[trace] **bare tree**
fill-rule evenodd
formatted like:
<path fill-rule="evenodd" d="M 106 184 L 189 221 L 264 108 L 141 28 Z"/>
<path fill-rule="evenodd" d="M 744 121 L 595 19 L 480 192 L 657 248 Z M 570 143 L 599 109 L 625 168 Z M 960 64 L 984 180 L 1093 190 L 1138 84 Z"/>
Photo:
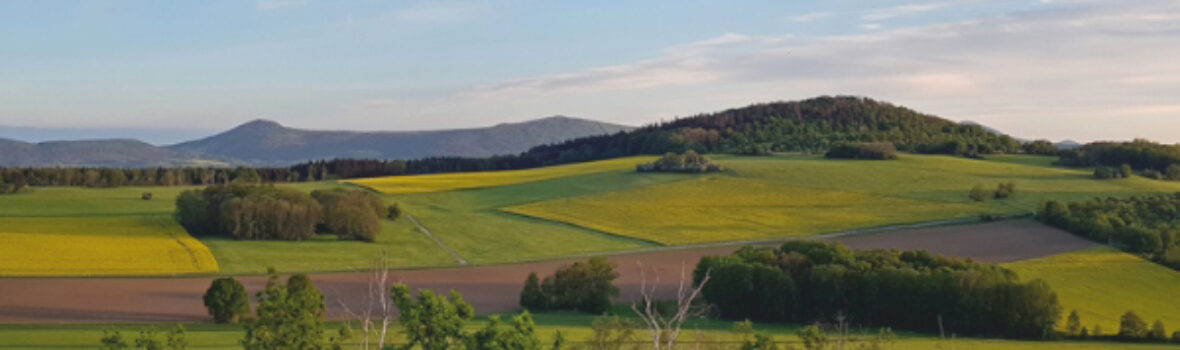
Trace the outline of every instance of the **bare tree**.
<path fill-rule="evenodd" d="M 652 338 L 653 350 L 672 349 L 675 342 L 680 333 L 683 323 L 691 317 L 700 315 L 704 311 L 694 307 L 693 302 L 698 296 L 710 278 L 711 270 L 707 270 L 699 284 L 694 287 L 686 280 L 686 267 L 682 264 L 677 295 L 675 313 L 670 317 L 666 317 L 659 310 L 655 296 L 657 287 L 659 283 L 659 274 L 655 270 L 655 281 L 649 286 L 647 282 L 647 274 L 641 263 L 638 263 L 641 274 L 641 290 L 642 300 L 631 304 L 631 308 L 644 322 Z"/>
<path fill-rule="evenodd" d="M 358 345 L 358 349 L 384 349 L 384 345 L 388 335 L 388 330 L 395 320 L 394 307 L 389 293 L 390 289 L 388 255 L 386 251 L 382 250 L 380 257 L 374 261 L 374 269 L 368 280 L 367 298 L 364 310 L 359 314 L 353 312 L 346 303 L 338 298 L 337 302 L 351 318 L 359 321 L 362 335 Z M 375 337 L 376 347 L 371 347 L 373 342 Z M 345 324 L 351 328 L 351 321 Z"/>

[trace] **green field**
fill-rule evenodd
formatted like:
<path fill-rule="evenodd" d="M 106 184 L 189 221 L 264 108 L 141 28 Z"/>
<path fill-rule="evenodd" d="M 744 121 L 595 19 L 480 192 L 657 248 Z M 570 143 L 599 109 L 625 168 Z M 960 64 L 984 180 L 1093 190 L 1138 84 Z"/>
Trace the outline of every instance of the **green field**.
<path fill-rule="evenodd" d="M 767 157 L 725 157 L 716 159 L 729 171 L 701 176 L 689 180 L 586 196 L 569 197 L 508 207 L 504 211 L 533 217 L 558 221 L 609 233 L 667 244 L 680 244 L 807 235 L 875 226 L 977 216 L 981 214 L 1010 214 L 1030 212 L 1044 199 L 1080 200 L 1100 196 L 1125 196 L 1137 194 L 1180 191 L 1180 183 L 1135 178 L 1110 181 L 1093 180 L 1088 171 L 1047 166 L 1051 158 L 1031 156 L 995 156 L 988 160 L 906 154 L 895 161 L 831 160 L 816 156 L 790 155 Z M 977 184 L 991 188 L 1008 181 L 1016 183 L 1017 194 L 1010 199 L 975 202 L 968 199 L 967 191 Z"/>
<path fill-rule="evenodd" d="M 1071 310 L 1077 310 L 1084 326 L 1091 329 L 1097 323 L 1107 333 L 1117 333 L 1120 316 L 1128 310 L 1133 310 L 1149 323 L 1159 320 L 1163 321 L 1169 332 L 1180 330 L 1180 304 L 1176 300 L 1176 292 L 1180 290 L 1180 273 L 1132 255 L 1107 247 L 1101 247 L 1042 258 L 1011 263 L 1004 265 L 1015 271 L 1024 279 L 1038 278 L 1046 280 L 1058 295 L 1060 302 L 1065 309 L 1063 317 Z"/>
<path fill-rule="evenodd" d="M 942 156 L 903 155 L 898 161 L 829 160 L 810 155 L 779 155 L 770 157 L 719 156 L 714 160 L 729 169 L 723 173 L 696 175 L 634 172 L 632 166 L 649 158 L 637 157 L 536 169 L 517 179 L 511 172 L 423 175 L 378 179 L 392 185 L 411 177 L 416 184 L 432 184 L 432 190 L 405 194 L 383 194 L 384 201 L 398 204 L 465 260 L 475 264 L 513 262 L 657 247 L 661 245 L 800 236 L 868 227 L 997 214 L 1029 212 L 1043 199 L 1081 200 L 1094 197 L 1180 191 L 1180 183 L 1138 178 L 1102 181 L 1091 179 L 1087 170 L 1050 167 L 1051 158 L 1031 156 L 994 156 L 984 161 Z M 67 232 L 41 221 L 71 222 L 73 227 L 92 226 L 94 230 L 67 229 L 69 234 L 99 237 L 184 237 L 182 230 L 170 220 L 176 195 L 187 187 L 132 187 L 109 189 L 66 187 L 47 187 L 20 194 L 0 196 L 0 216 L 27 228 L 0 234 L 10 252 L 45 253 L 41 256 L 70 254 L 68 250 L 56 253 L 47 248 L 65 241 L 54 236 Z M 458 262 L 407 220 L 384 223 L 376 243 L 339 241 L 328 235 L 301 242 L 237 241 L 203 236 L 193 250 L 203 244 L 216 260 L 218 274 L 261 273 L 268 267 L 291 272 L 362 270 L 384 251 L 395 267 L 451 266 Z M 966 191 L 977 183 L 990 187 L 1009 181 L 1016 182 L 1018 193 L 1011 199 L 978 203 L 967 200 Z M 198 267 L 173 267 L 168 270 L 138 271 L 112 266 L 107 274 L 210 273 L 209 264 Z M 42 263 L 10 263 L 2 273 L 33 275 L 91 274 L 99 272 L 66 269 L 54 273 L 20 269 Z M 278 185 L 306 190 L 350 185 L 325 182 Z M 143 192 L 152 192 L 154 200 L 140 200 Z M 166 260 L 133 253 L 138 259 Z"/>
<path fill-rule="evenodd" d="M 145 325 L 33 325 L 0 325 L 0 349 L 32 349 L 59 350 L 85 348 L 96 348 L 104 330 L 118 329 L 131 343 Z M 1122 343 L 1095 341 L 1025 341 L 961 338 L 942 340 L 929 335 L 900 333 L 897 341 L 889 350 L 927 349 L 1033 350 L 1046 349 L 1171 349 L 1175 345 Z M 594 316 L 582 314 L 558 313 L 534 314 L 537 333 L 543 344 L 550 344 L 556 331 L 560 331 L 572 345 L 589 339 L 591 331 L 588 326 Z M 185 324 L 187 338 L 192 349 L 240 349 L 239 342 L 244 333 L 239 326 L 206 324 Z M 740 338 L 729 331 L 733 323 L 721 321 L 693 320 L 687 323 L 680 337 L 684 349 L 696 349 L 694 341 L 698 339 L 709 342 L 724 342 L 734 345 Z M 770 333 L 776 342 L 789 343 L 798 348 L 802 346 L 794 335 L 799 327 L 795 325 L 769 324 L 755 324 L 756 331 Z M 466 328 L 470 331 L 482 326 L 486 321 L 486 317 L 480 317 L 475 320 L 468 322 Z M 392 342 L 402 342 L 401 329 L 394 324 Z M 331 334 L 342 325 L 337 322 L 328 322 L 327 329 Z M 150 326 L 162 332 L 174 325 L 168 324 Z M 639 341 L 645 341 L 647 334 L 640 330 L 637 335 Z"/>

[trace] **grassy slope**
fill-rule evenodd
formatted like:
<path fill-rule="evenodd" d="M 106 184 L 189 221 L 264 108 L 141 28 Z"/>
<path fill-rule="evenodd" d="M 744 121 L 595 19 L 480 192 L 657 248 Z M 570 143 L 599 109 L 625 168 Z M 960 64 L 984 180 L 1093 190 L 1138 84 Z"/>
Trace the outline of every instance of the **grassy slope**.
<path fill-rule="evenodd" d="M 553 221 L 529 218 L 500 211 L 500 207 L 573 196 L 589 195 L 685 179 L 683 175 L 661 174 L 636 174 L 628 170 L 618 170 L 515 185 L 472 190 L 389 196 L 391 201 L 396 201 L 451 248 L 473 263 L 491 263 L 559 257 L 574 254 L 635 249 L 653 246 L 652 243 L 603 234 L 598 232 Z"/>
<path fill-rule="evenodd" d="M 829 160 L 814 156 L 788 155 L 771 157 L 724 157 L 717 160 L 730 171 L 702 176 L 691 180 L 608 193 L 532 203 L 506 208 L 508 212 L 565 222 L 606 232 L 669 244 L 806 235 L 872 226 L 994 214 L 1029 212 L 1046 198 L 1077 200 L 1100 196 L 1123 196 L 1143 193 L 1180 191 L 1180 183 L 1156 181 L 1139 178 L 1108 181 L 1093 180 L 1087 171 L 1049 167 L 1050 158 L 1029 156 L 998 156 L 986 161 L 940 156 L 904 155 L 896 161 Z M 1007 181 L 1016 182 L 1018 194 L 1011 199 L 976 203 L 966 197 L 967 190 L 978 183 L 990 188 Z"/>
<path fill-rule="evenodd" d="M 1180 328 L 1180 303 L 1176 302 L 1176 291 L 1180 291 L 1180 273 L 1129 254 L 1107 247 L 1102 247 L 1013 263 L 1004 265 L 1014 270 L 1024 279 L 1037 278 L 1046 280 L 1057 293 L 1067 316 L 1070 310 L 1077 310 L 1084 326 L 1092 329 L 1095 324 L 1101 325 L 1105 333 L 1114 333 L 1118 331 L 1119 317 L 1128 310 L 1133 310 L 1148 322 L 1162 319 L 1169 332 Z"/>
<path fill-rule="evenodd" d="M 95 348 L 105 329 L 118 328 L 131 343 L 143 325 L 0 325 L 0 349 L 16 349 L 33 348 L 49 350 L 85 348 Z M 971 349 L 994 350 L 1039 349 L 1161 349 L 1174 347 L 1163 345 L 1096 342 L 1051 342 L 962 339 L 943 341 L 925 335 L 901 334 L 898 342 L 891 348 L 900 350 L 913 349 Z M 591 333 L 588 326 L 593 316 L 581 314 L 535 314 L 536 330 L 543 344 L 550 344 L 555 331 L 561 331 L 568 341 L 579 342 L 588 338 Z M 185 324 L 190 348 L 209 349 L 240 349 L 238 342 L 244 334 L 240 327 L 208 324 Z M 694 321 L 687 324 L 681 336 L 682 341 L 689 342 L 699 337 L 714 341 L 734 341 L 738 338 L 728 331 L 732 323 L 717 321 Z M 759 324 L 755 327 L 758 332 L 769 332 L 780 342 L 792 342 L 796 348 L 800 347 L 794 333 L 798 328 L 792 325 L 773 325 Z M 482 317 L 467 324 L 468 331 L 480 327 L 487 319 Z M 329 334 L 339 327 L 339 323 L 328 323 Z M 393 341 L 400 342 L 400 329 L 395 328 Z M 166 329 L 172 325 L 156 325 L 157 331 Z M 636 334 L 642 341 L 647 334 L 641 331 Z"/>
<path fill-rule="evenodd" d="M 637 164 L 653 161 L 656 157 L 644 156 L 637 156 L 521 170 L 492 171 L 403 176 L 392 176 L 350 180 L 345 182 L 371 188 L 380 192 L 391 194 L 405 194 L 438 192 L 493 187 L 548 180 L 607 171 L 634 169 Z"/>

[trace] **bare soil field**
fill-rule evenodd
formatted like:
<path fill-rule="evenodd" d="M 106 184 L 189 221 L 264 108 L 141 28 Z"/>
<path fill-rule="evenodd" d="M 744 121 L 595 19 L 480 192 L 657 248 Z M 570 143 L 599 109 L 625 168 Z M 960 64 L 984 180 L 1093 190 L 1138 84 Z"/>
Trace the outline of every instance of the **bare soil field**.
<path fill-rule="evenodd" d="M 0 323 L 176 322 L 209 320 L 200 298 L 214 277 L 181 277 L 174 278 L 0 278 Z M 837 236 L 833 239 L 858 249 L 888 248 L 929 250 L 936 253 L 971 258 L 979 261 L 1005 262 L 1045 256 L 1093 246 L 1091 242 L 1029 220 L 886 231 L 869 234 Z M 485 266 L 470 266 L 436 269 L 390 271 L 390 281 L 405 283 L 416 289 L 457 290 L 481 313 L 509 312 L 518 309 L 518 297 L 524 281 L 531 271 L 545 276 L 563 265 L 580 259 L 572 259 Z M 738 245 L 719 245 L 610 255 L 621 276 L 615 283 L 622 289 L 621 300 L 633 300 L 638 295 L 641 263 L 650 280 L 659 275 L 659 293 L 667 296 L 674 295 L 681 271 L 688 277 L 701 256 L 729 254 Z M 349 318 L 349 311 L 358 312 L 367 307 L 370 272 L 313 274 L 312 279 L 325 295 L 329 319 Z M 238 277 L 251 293 L 262 289 L 266 280 L 265 276 Z"/>

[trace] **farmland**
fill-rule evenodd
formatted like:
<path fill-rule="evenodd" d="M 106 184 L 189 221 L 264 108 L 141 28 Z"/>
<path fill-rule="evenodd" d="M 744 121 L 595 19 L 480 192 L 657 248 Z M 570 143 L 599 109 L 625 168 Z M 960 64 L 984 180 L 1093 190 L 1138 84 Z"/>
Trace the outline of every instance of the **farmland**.
<path fill-rule="evenodd" d="M 717 159 L 729 172 L 689 180 L 586 196 L 562 198 L 507 207 L 507 212 L 557 221 L 619 235 L 666 244 L 679 244 L 811 235 L 863 227 L 977 216 L 983 214 L 1011 214 L 1031 212 L 1044 199 L 1082 199 L 1100 196 L 1127 196 L 1136 194 L 1180 191 L 1180 184 L 1137 178 L 1114 181 L 1094 181 L 1088 171 L 1047 166 L 1050 158 L 1030 156 L 998 156 L 993 160 L 976 160 L 939 156 L 905 155 L 896 161 L 831 160 L 808 155 L 788 155 L 771 157 L 733 157 Z M 977 184 L 993 188 L 1003 182 L 1015 182 L 1018 194 L 1009 199 L 972 202 L 966 195 L 966 191 Z"/>
<path fill-rule="evenodd" d="M 1029 213 L 1042 199 L 1083 199 L 1098 196 L 1180 191 L 1180 184 L 1139 178 L 1105 181 L 1092 180 L 1087 171 L 1049 166 L 1052 158 L 1031 156 L 994 156 L 985 161 L 939 156 L 905 155 L 898 161 L 829 160 L 810 155 L 780 155 L 769 157 L 717 156 L 715 161 L 730 170 L 708 175 L 636 173 L 633 166 L 652 157 L 635 157 L 511 172 L 502 171 L 363 179 L 345 183 L 321 182 L 277 185 L 308 191 L 363 182 L 395 193 L 381 195 L 385 202 L 398 204 L 459 256 L 473 264 L 503 263 L 655 248 L 665 245 L 807 236 L 828 232 L 992 214 Z M 190 247 L 206 248 L 216 261 L 197 267 L 134 270 L 109 258 L 94 264 L 59 258 L 52 263 L 85 265 L 88 270 L 22 270 L 10 262 L 3 273 L 27 275 L 100 275 L 103 264 L 112 264 L 106 274 L 170 274 L 191 273 L 258 274 L 273 266 L 281 271 L 348 271 L 368 268 L 383 250 L 394 267 L 456 266 L 457 261 L 407 220 L 383 222 L 375 243 L 337 240 L 330 234 L 299 242 L 241 241 L 215 237 L 199 237 Z M 0 197 L 0 216 L 42 235 L 16 235 L 15 224 L 5 230 L 6 248 L 14 252 L 49 251 L 51 246 L 65 247 L 64 241 L 48 239 L 58 225 L 88 226 L 88 230 L 68 230 L 72 235 L 95 234 L 124 237 L 185 237 L 184 232 L 170 220 L 177 194 L 190 187 L 134 187 L 116 188 L 40 187 L 29 193 Z M 1007 181 L 1016 182 L 1017 195 L 1007 200 L 969 201 L 965 191 L 976 184 L 991 186 Z M 172 261 L 145 253 L 118 256 L 150 261 Z M 139 199 L 145 191 L 153 194 L 153 200 Z M 66 250 L 55 254 L 80 258 Z"/>
<path fill-rule="evenodd" d="M 1097 323 L 1107 332 L 1116 332 L 1119 324 L 1119 316 L 1131 309 L 1149 322 L 1161 319 L 1167 327 L 1180 326 L 1180 304 L 1175 303 L 1175 291 L 1180 290 L 1180 273 L 1129 254 L 1104 246 L 1053 256 L 1011 263 L 1004 266 L 1016 271 L 1023 279 L 1038 278 L 1046 280 L 1057 293 L 1066 313 L 1076 308 L 1084 326 L 1091 328 Z"/>
<path fill-rule="evenodd" d="M 371 188 L 380 192 L 390 194 L 407 194 L 437 192 L 503 186 L 531 182 L 616 170 L 634 169 L 636 164 L 653 161 L 656 157 L 637 156 L 555 166 L 521 170 L 512 170 L 405 176 L 394 176 L 352 180 L 346 182 Z"/>

